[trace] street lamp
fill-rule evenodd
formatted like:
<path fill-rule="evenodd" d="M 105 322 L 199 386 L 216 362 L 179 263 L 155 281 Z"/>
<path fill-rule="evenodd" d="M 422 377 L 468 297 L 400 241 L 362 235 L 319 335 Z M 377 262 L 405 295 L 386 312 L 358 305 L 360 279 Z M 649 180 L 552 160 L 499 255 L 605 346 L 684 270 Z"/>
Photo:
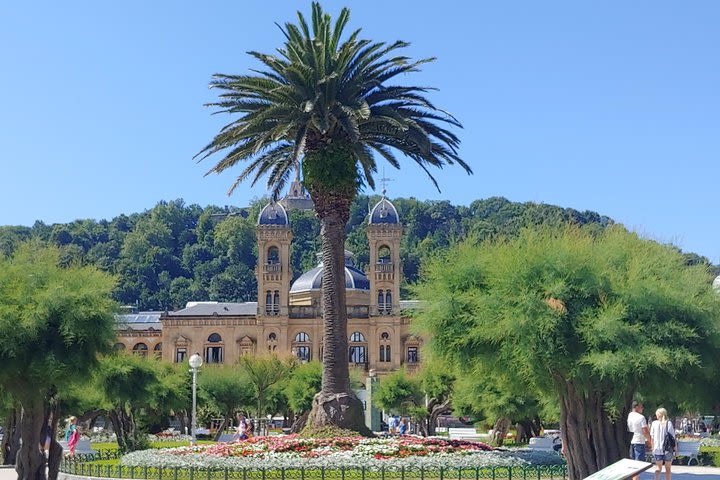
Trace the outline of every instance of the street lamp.
<path fill-rule="evenodd" d="M 193 374 L 192 379 L 193 380 L 192 387 L 192 407 L 191 430 L 191 446 L 196 445 L 196 424 L 197 420 L 196 403 L 197 377 L 198 368 L 201 367 L 203 363 L 202 357 L 198 353 L 194 353 L 189 359 L 190 370 Z"/>

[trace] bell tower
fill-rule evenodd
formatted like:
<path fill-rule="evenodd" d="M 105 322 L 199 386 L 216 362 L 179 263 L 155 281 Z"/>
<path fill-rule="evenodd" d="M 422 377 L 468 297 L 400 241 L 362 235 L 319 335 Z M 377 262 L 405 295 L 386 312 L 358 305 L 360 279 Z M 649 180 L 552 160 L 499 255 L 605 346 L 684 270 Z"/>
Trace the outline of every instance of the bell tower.
<path fill-rule="evenodd" d="M 258 287 L 258 316 L 288 316 L 289 292 L 292 275 L 290 267 L 290 247 L 293 237 L 286 210 L 280 203 L 271 202 L 264 207 L 259 216 L 256 231 L 258 246 L 258 261 L 256 269 L 256 275 Z"/>
<path fill-rule="evenodd" d="M 370 284 L 370 316 L 392 316 L 400 314 L 400 283 L 402 276 L 400 257 L 400 245 L 402 237 L 402 228 L 397 211 L 393 204 L 385 198 L 385 189 L 383 189 L 383 196 L 370 212 L 367 230 L 370 256 L 368 270 L 368 276 Z"/>

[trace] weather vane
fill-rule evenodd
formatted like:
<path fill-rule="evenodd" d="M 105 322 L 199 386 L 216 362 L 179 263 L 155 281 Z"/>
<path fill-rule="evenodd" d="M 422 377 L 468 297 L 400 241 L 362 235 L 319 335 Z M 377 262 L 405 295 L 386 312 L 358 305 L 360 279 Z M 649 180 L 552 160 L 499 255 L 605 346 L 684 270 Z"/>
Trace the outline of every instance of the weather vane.
<path fill-rule="evenodd" d="M 385 171 L 383 166 L 383 175 L 380 181 L 382 185 L 382 193 L 383 197 L 385 196 L 386 192 L 386 186 L 388 182 L 394 181 L 394 179 L 386 177 L 385 176 Z"/>

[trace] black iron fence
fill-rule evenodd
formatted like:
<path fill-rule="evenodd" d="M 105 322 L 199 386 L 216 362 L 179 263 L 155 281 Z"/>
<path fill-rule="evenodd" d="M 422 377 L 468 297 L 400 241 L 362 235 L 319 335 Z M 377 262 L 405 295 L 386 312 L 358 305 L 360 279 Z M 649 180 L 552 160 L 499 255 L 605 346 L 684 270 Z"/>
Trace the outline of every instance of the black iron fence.
<path fill-rule="evenodd" d="M 563 479 L 567 478 L 566 465 L 461 468 L 455 467 L 440 467 L 436 468 L 420 467 L 383 468 L 337 466 L 329 467 L 288 468 L 284 467 L 252 468 L 221 468 L 126 466 L 115 463 L 102 463 L 120 458 L 119 452 L 109 450 L 91 454 L 78 454 L 73 458 L 66 458 L 60 467 L 61 472 L 72 475 L 103 478 L 149 480 L 481 480 L 520 480 Z"/>

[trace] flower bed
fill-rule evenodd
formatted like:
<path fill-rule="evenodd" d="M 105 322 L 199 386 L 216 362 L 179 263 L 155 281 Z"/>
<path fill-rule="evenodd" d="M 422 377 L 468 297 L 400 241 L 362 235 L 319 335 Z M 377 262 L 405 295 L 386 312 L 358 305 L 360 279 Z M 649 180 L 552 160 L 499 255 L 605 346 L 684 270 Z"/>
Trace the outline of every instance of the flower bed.
<path fill-rule="evenodd" d="M 483 443 L 435 438 L 426 438 L 407 436 L 384 438 L 342 437 L 322 439 L 303 438 L 292 436 L 257 437 L 243 442 L 139 451 L 122 456 L 121 464 L 128 467 L 199 468 L 225 469 L 270 468 L 298 469 L 303 468 L 361 468 L 393 470 L 410 469 L 473 468 L 548 465 L 564 463 L 556 454 L 523 450 L 501 451 L 495 450 Z"/>

